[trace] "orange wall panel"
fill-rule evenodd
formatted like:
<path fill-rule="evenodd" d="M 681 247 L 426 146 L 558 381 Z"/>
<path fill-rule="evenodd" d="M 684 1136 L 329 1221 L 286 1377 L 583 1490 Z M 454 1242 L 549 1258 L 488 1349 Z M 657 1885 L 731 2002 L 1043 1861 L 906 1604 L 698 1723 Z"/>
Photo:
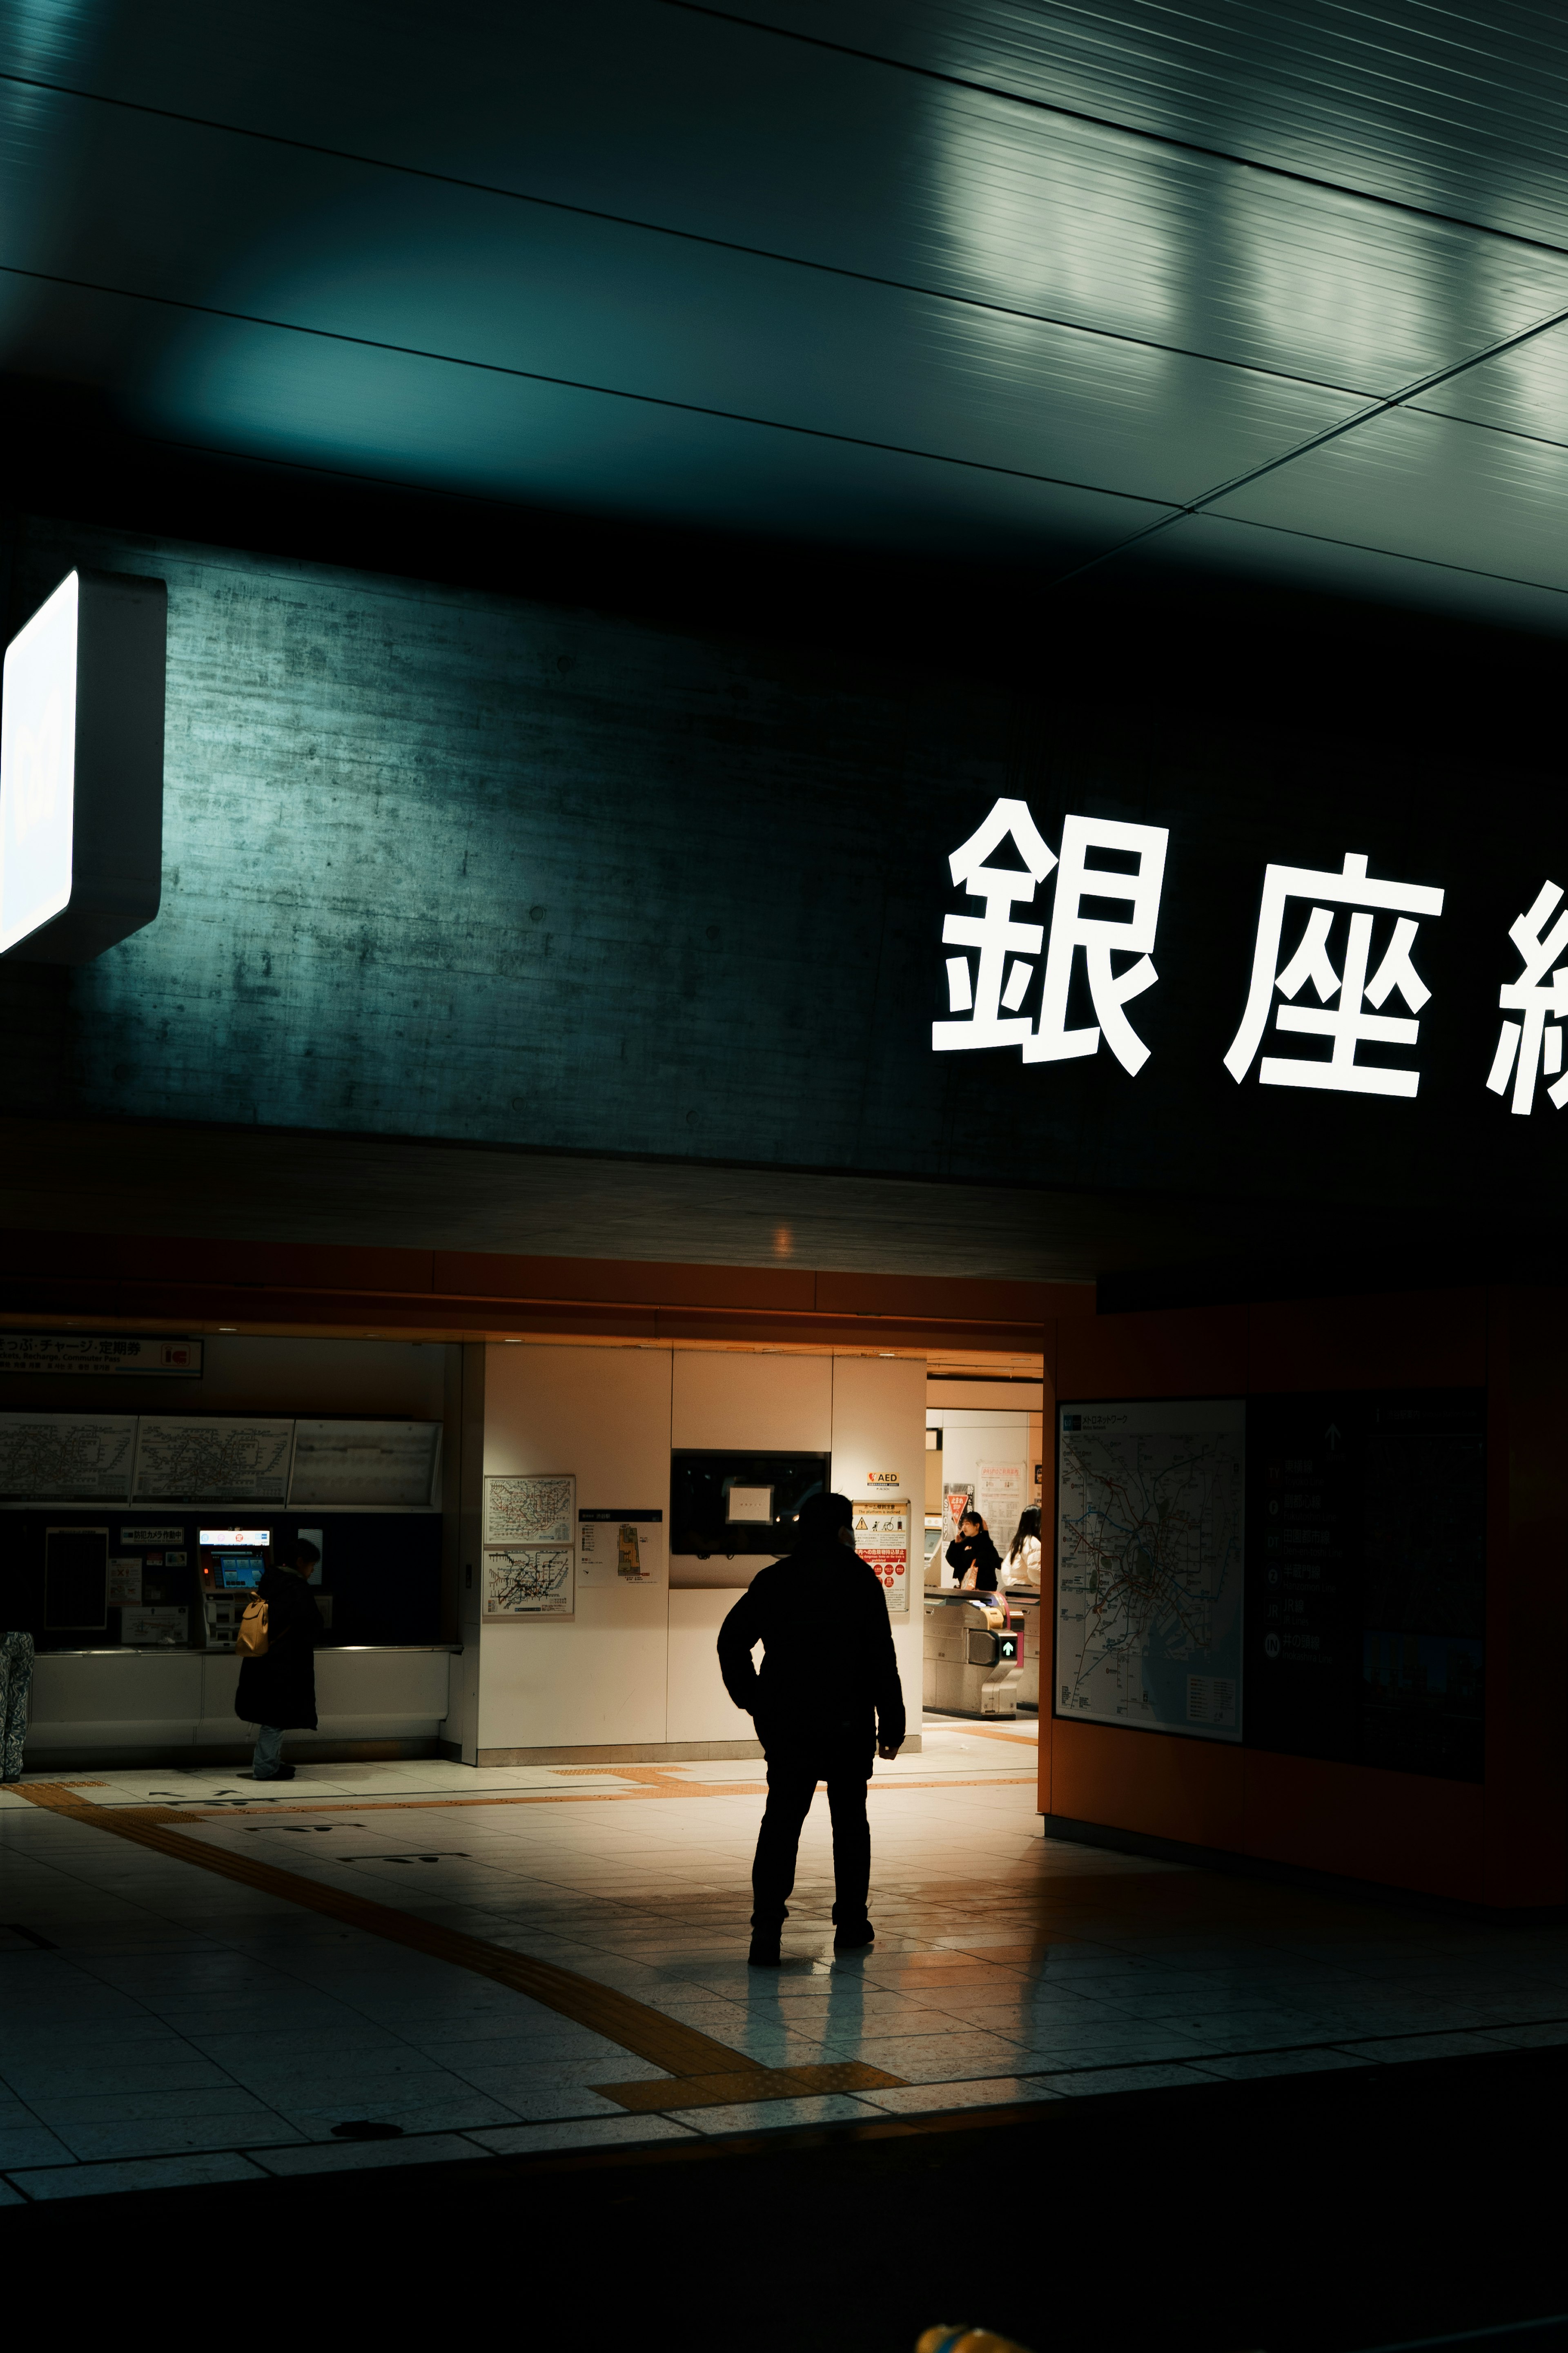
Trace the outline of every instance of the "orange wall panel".
<path fill-rule="evenodd" d="M 1339 1388 L 1422 1387 L 1479 1387 L 1486 1381 L 1487 1312 L 1485 1290 L 1477 1287 L 1366 1298 L 1341 1298 L 1258 1305 L 1249 1310 L 1248 1388 L 1258 1393 Z"/>
<path fill-rule="evenodd" d="M 1058 1323 L 1056 1391 L 1060 1399 L 1233 1395 L 1243 1392 L 1247 1378 L 1247 1308 L 1239 1307 L 1089 1317 L 1063 1316 Z"/>
<path fill-rule="evenodd" d="M 1486 1760 L 1487 1901 L 1508 1905 L 1563 1905 L 1568 1898 L 1568 1716 L 1565 1713 L 1564 1659 L 1568 1654 L 1568 1366 L 1562 1341 L 1568 1300 L 1561 1290 L 1494 1293 L 1489 1477 L 1489 1495 Z"/>
<path fill-rule="evenodd" d="M 1051 1719 L 1049 1650 L 1043 1660 L 1039 1804 L 1047 1813 L 1459 1899 L 1515 1907 L 1568 1903 L 1568 1294 L 1551 1292 L 1488 1293 L 1474 1287 L 1384 1296 L 1092 1317 L 1064 1314 L 1046 1339 L 1056 1398 L 1260 1394 L 1320 1388 L 1488 1387 L 1490 1392 L 1489 1456 L 1488 1757 L 1485 1787 Z M 1041 1635 L 1048 1645 L 1052 1602 L 1048 1548 Z"/>
<path fill-rule="evenodd" d="M 1242 1829 L 1244 1751 L 1233 1745 L 1061 1720 L 1053 1724 L 1050 1811 L 1064 1817 L 1197 1845 L 1237 1850 Z"/>
<path fill-rule="evenodd" d="M 1468 1901 L 1482 1901 L 1484 1813 L 1481 1787 L 1346 1764 L 1247 1750 L 1241 1852 L 1310 1869 Z"/>

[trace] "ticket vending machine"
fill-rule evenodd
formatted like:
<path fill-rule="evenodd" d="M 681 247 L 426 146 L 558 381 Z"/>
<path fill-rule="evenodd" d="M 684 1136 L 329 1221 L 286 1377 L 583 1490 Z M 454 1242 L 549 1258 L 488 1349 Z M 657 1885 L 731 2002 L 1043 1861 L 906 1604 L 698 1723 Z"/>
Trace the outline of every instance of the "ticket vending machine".
<path fill-rule="evenodd" d="M 272 1533 L 268 1528 L 205 1528 L 198 1530 L 199 1574 L 205 1647 L 233 1650 L 243 1612 L 271 1557 Z"/>
<path fill-rule="evenodd" d="M 205 1647 L 233 1650 L 246 1606 L 273 1556 L 275 1543 L 288 1544 L 308 1535 L 320 1555 L 322 1536 L 319 1529 L 286 1531 L 279 1534 L 267 1527 L 199 1528 L 198 1533 L 199 1584 L 203 1613 Z M 324 1631 L 332 1626 L 332 1596 L 320 1587 L 321 1560 L 310 1582 Z"/>

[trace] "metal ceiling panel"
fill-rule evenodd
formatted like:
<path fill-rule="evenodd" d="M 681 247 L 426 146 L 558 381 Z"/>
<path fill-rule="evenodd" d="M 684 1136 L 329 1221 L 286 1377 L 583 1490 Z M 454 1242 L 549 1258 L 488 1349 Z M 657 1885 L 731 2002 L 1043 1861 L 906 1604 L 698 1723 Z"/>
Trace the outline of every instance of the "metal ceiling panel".
<path fill-rule="evenodd" d="M 1509 432 L 1568 445 L 1568 329 L 1555 329 L 1517 350 L 1489 361 L 1413 405 Z"/>
<path fill-rule="evenodd" d="M 251 455 L 604 515 L 961 556 L 1074 562 L 1142 528 L 1160 505 L 1126 497 L 707 416 L 249 325 L 197 321 L 166 354 L 142 412 L 166 435 Z"/>
<path fill-rule="evenodd" d="M 133 42 L 118 18 L 56 59 L 55 70 L 76 86 L 279 138 L 301 139 L 537 198 L 621 213 L 661 233 L 715 237 L 795 258 L 800 266 L 869 273 L 955 298 L 1101 329 L 1357 390 L 1384 393 L 1552 308 L 1568 288 L 1568 261 L 1134 136 L 644 0 L 595 0 L 563 12 L 478 11 L 435 40 L 425 11 L 377 10 L 374 38 L 358 6 L 282 0 L 268 14 L 269 43 L 233 41 L 230 20 L 186 0 L 138 9 Z M 29 170 L 42 153 L 97 159 L 114 140 L 114 108 L 84 100 L 52 116 L 37 92 L 21 108 Z"/>
<path fill-rule="evenodd" d="M 1211 512 L 1184 518 L 1118 559 L 1115 576 L 1142 576 L 1166 588 L 1196 571 L 1395 607 L 1540 634 L 1568 634 L 1568 594 L 1497 577 L 1428 558 L 1419 558 Z M 1398 681 L 1390 681 L 1390 694 L 1405 691 Z M 1098 580 L 1110 576 L 1103 569 L 1091 576 Z"/>
<path fill-rule="evenodd" d="M 1394 411 L 1219 501 L 1215 513 L 1550 589 L 1568 592 L 1568 537 L 1562 525 L 1568 501 L 1568 449 L 1479 428 L 1468 423 L 1412 409 Z"/>
<path fill-rule="evenodd" d="M 1356 396 L 1177 353 L 960 306 L 567 214 L 522 209 L 502 197 L 122 113 L 97 123 L 90 162 L 32 265 L 75 286 L 150 296 L 163 314 L 140 323 L 126 352 L 122 305 L 104 308 L 102 355 L 91 375 L 135 404 L 148 425 L 251 448 L 256 428 L 329 464 L 360 443 L 363 364 L 340 343 L 342 396 L 332 404 L 327 352 L 268 366 L 265 401 L 231 377 L 217 395 L 210 355 L 228 340 L 201 330 L 204 309 L 402 350 L 465 372 L 508 369 L 568 385 L 900 451 L 966 469 L 994 468 L 1078 489 L 1181 503 L 1354 412 Z M 37 376 L 80 372 L 77 306 L 55 303 L 43 288 L 5 340 L 8 364 Z M 617 489 L 615 469 L 637 440 L 600 400 L 563 410 L 571 449 L 604 435 L 592 464 L 595 501 Z M 547 496 L 561 459 L 535 406 L 533 430 L 503 468 L 508 491 Z M 453 425 L 479 487 L 502 487 L 480 469 L 467 421 L 474 409 L 498 414 L 491 394 L 452 385 Z M 383 460 L 400 473 L 416 461 L 390 435 Z M 309 434 L 284 386 L 308 385 Z M 419 405 L 431 423 L 442 397 L 431 375 Z M 74 125 L 74 102 L 50 100 L 47 107 Z"/>
<path fill-rule="evenodd" d="M 1508 0 L 1441 9 L 1416 0 L 1382 0 L 1375 10 L 1321 0 L 1201 0 L 1201 5 L 1152 5 L 1152 0 L 768 0 L 768 5 L 724 8 L 723 15 L 1010 91 L 1040 105 L 1076 110 L 1151 133 L 1259 160 L 1431 213 L 1448 214 L 1568 246 L 1568 193 L 1560 161 L 1568 143 L 1568 20 L 1560 13 Z"/>
<path fill-rule="evenodd" d="M 435 18 L 410 0 L 282 0 L 236 14 L 193 0 L 61 0 L 0 18 L 0 369 L 96 385 L 155 433 L 571 508 L 1068 565 L 1135 534 L 1151 518 L 1266 465 L 1276 470 L 1224 500 L 1225 528 L 1178 527 L 1161 553 L 1253 543 L 1267 572 L 1289 547 L 1347 550 L 1467 576 L 1557 586 L 1549 505 L 1565 487 L 1547 443 L 1568 438 L 1568 376 L 1560 333 L 1492 360 L 1321 449 L 1279 462 L 1361 406 L 1480 353 L 1568 303 L 1568 21 L 1511 5 L 1468 16 L 1391 0 L 1375 16 L 1322 0 L 776 0 L 736 10 L 672 0 L 584 0 L 569 11 L 469 0 Z"/>

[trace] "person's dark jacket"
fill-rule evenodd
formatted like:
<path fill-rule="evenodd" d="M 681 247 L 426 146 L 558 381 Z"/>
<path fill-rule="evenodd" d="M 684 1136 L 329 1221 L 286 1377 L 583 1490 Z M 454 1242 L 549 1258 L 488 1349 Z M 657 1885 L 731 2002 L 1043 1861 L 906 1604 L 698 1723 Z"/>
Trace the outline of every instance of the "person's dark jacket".
<path fill-rule="evenodd" d="M 268 1649 L 259 1658 L 241 1658 L 235 1710 L 243 1722 L 285 1729 L 317 1728 L 313 1653 L 316 1639 L 323 1630 L 320 1613 L 308 1585 L 291 1571 L 275 1564 L 268 1566 L 255 1591 L 268 1605 Z"/>
<path fill-rule="evenodd" d="M 972 1563 L 977 1569 L 975 1590 L 994 1591 L 997 1588 L 1001 1564 L 1000 1556 L 989 1534 L 982 1529 L 972 1538 L 957 1537 L 947 1547 L 945 1557 L 961 1584 Z"/>
<path fill-rule="evenodd" d="M 848 1546 L 830 1539 L 802 1544 L 793 1554 L 761 1570 L 723 1621 L 717 1644 L 723 1681 L 735 1704 L 753 1715 L 759 1738 L 769 1754 L 863 1746 L 868 1757 L 878 1740 L 896 1746 L 905 1736 L 905 1711 L 884 1589 L 875 1574 Z M 760 1640 L 765 1647 L 761 1672 L 752 1666 L 752 1647 Z"/>

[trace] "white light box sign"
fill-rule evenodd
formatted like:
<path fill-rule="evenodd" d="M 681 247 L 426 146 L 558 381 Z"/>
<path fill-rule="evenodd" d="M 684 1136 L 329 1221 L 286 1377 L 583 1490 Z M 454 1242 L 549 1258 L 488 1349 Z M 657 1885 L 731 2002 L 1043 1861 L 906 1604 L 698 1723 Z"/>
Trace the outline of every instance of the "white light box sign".
<path fill-rule="evenodd" d="M 0 693 L 0 955 L 65 964 L 86 963 L 155 918 L 161 895 L 166 588 L 161 580 L 83 571 L 67 576 L 6 649 Z"/>

